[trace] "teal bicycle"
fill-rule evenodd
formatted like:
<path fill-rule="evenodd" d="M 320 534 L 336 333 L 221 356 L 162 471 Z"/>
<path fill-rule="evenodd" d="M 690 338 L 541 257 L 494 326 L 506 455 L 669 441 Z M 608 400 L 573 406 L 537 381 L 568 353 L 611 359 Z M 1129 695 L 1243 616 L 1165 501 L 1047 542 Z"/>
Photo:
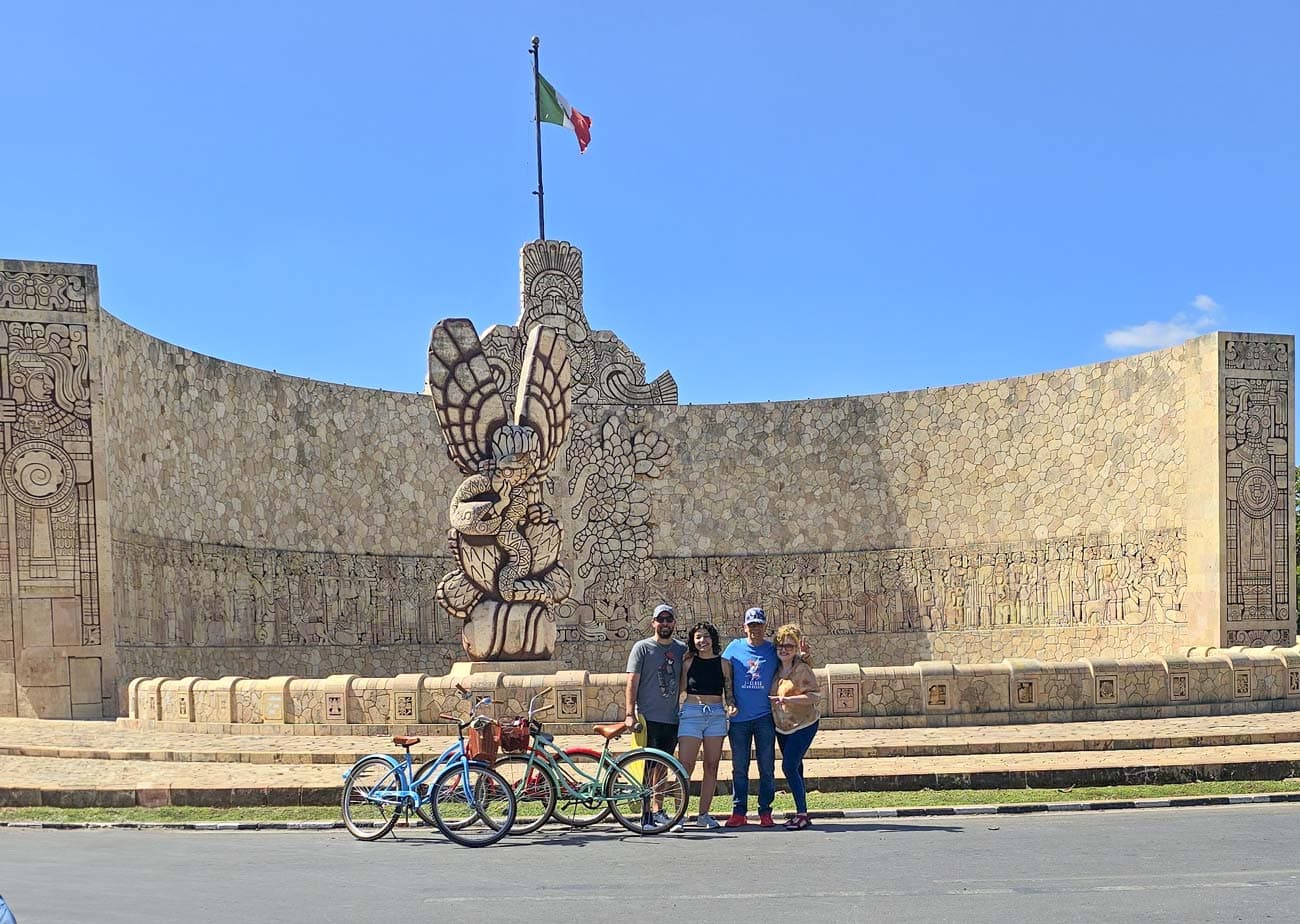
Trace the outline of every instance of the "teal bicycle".
<path fill-rule="evenodd" d="M 604 749 L 592 759 L 593 752 L 566 753 L 535 717 L 552 706 L 538 707 L 536 702 L 550 692 L 544 691 L 531 698 L 527 715 L 502 728 L 502 742 L 510 742 L 512 729 L 520 731 L 518 749 L 526 753 L 506 754 L 493 765 L 510 783 L 519 806 L 519 819 L 514 833 L 534 832 L 553 817 L 571 826 L 593 825 L 612 814 L 619 824 L 637 835 L 653 835 L 675 828 L 687 811 L 690 793 L 688 777 L 679 762 L 669 754 L 658 749 L 638 748 L 616 755 L 610 752 L 611 743 L 629 730 L 623 723 L 597 724 L 593 730 L 604 738 Z"/>
<path fill-rule="evenodd" d="M 371 754 L 358 760 L 346 774 L 341 803 L 344 825 L 354 837 L 372 842 L 390 833 L 400 818 L 413 812 L 454 842 L 466 846 L 489 846 L 507 835 L 514 821 L 518 807 L 510 784 L 483 761 L 472 760 L 464 739 L 467 728 L 474 736 L 490 736 L 496 720 L 477 712 L 493 702 L 488 696 L 473 704 L 467 721 L 446 713 L 439 718 L 457 724 L 458 740 L 435 759 L 426 762 L 413 772 L 410 747 L 420 742 L 419 737 L 395 736 L 392 741 L 406 750 L 402 760 L 387 754 Z M 471 699 L 471 694 L 458 686 L 462 699 Z"/>

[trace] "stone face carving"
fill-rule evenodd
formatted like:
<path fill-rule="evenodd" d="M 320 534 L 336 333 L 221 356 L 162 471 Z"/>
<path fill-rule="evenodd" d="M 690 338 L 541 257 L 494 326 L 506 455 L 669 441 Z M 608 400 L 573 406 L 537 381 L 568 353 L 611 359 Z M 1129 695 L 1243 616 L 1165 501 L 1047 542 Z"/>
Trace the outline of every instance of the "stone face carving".
<path fill-rule="evenodd" d="M 585 315 L 583 304 L 582 254 L 578 248 L 561 240 L 530 241 L 520 252 L 520 314 L 516 327 L 494 326 L 483 336 L 482 347 L 505 401 L 513 400 L 513 387 L 521 367 L 524 338 L 533 327 L 546 326 L 564 335 L 569 342 L 573 382 L 572 400 L 574 404 L 677 404 L 678 390 L 672 375 L 666 371 L 647 384 L 645 365 L 612 331 L 592 331 Z"/>
<path fill-rule="evenodd" d="M 1289 644 L 1294 614 L 1291 586 L 1294 574 L 1288 537 L 1294 515 L 1292 506 L 1293 474 L 1290 457 L 1290 391 L 1293 358 L 1287 341 L 1229 340 L 1224 345 L 1223 366 L 1226 501 L 1225 534 L 1227 622 L 1240 624 L 1228 629 L 1227 644 Z M 1262 621 L 1282 624 L 1277 626 L 1259 625 Z"/>
<path fill-rule="evenodd" d="M 87 283 L 84 276 L 71 274 L 15 271 L 0 272 L 0 308 L 8 308 L 87 312 Z"/>
<path fill-rule="evenodd" d="M 554 652 L 555 618 L 552 607 L 567 598 L 572 585 L 569 573 L 559 561 L 563 532 L 552 510 L 543 500 L 543 485 L 569 432 L 571 372 L 566 342 L 553 328 L 538 325 L 529 332 L 512 415 L 508 417 L 497 381 L 470 320 L 454 319 L 440 322 L 432 332 L 429 354 L 429 387 L 450 456 L 466 477 L 453 495 L 450 507 L 450 547 L 459 566 L 445 576 L 438 588 L 438 600 L 452 616 L 463 619 L 462 641 L 471 660 L 549 659 Z"/>

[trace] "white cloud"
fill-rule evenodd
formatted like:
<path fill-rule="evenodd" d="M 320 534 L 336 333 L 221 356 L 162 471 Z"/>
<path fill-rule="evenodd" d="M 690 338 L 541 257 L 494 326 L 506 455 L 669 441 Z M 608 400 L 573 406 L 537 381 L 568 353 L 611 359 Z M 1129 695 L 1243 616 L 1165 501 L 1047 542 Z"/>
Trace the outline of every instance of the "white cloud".
<path fill-rule="evenodd" d="M 1217 313 L 1220 307 L 1214 299 L 1205 294 L 1197 294 L 1189 304 L 1200 311 L 1200 316 L 1190 317 L 1182 311 L 1166 321 L 1152 321 L 1110 331 L 1105 335 L 1105 343 L 1111 349 L 1118 352 L 1164 348 L 1175 345 L 1215 327 L 1218 323 Z"/>
<path fill-rule="evenodd" d="M 1111 331 L 1105 335 L 1105 344 L 1113 350 L 1120 351 L 1138 349 L 1156 349 L 1178 344 L 1196 335 L 1197 329 L 1177 318 L 1168 322 L 1155 321 Z"/>

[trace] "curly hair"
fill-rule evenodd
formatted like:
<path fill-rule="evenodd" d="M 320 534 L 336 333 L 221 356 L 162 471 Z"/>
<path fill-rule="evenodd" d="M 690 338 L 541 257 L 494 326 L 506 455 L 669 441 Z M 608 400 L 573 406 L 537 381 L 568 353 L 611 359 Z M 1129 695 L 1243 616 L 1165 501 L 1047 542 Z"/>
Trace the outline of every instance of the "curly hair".
<path fill-rule="evenodd" d="M 794 643 L 797 653 L 803 637 L 800 626 L 796 623 L 786 623 L 778 628 L 775 633 L 773 641 L 777 645 L 788 643 Z"/>
<path fill-rule="evenodd" d="M 692 626 L 687 636 L 688 654 L 693 657 L 698 656 L 699 652 L 695 640 L 696 631 L 702 630 L 706 631 L 710 637 L 714 654 L 721 654 L 719 636 L 715 626 L 711 623 L 704 620 Z"/>

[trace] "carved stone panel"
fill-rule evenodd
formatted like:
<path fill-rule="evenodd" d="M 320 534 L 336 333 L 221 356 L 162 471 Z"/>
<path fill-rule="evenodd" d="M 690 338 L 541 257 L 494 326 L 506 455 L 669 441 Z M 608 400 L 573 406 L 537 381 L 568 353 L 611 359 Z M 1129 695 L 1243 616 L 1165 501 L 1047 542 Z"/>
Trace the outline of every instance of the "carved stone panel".
<path fill-rule="evenodd" d="M 578 404 L 632 405 L 677 404 L 678 388 L 670 372 L 665 371 L 648 383 L 644 362 L 611 331 L 591 329 L 583 305 L 583 267 L 581 251 L 566 241 L 542 240 L 527 243 L 520 252 L 520 313 L 516 326 L 495 325 L 482 338 L 483 349 L 506 402 L 513 400 L 513 389 L 520 372 L 524 345 L 529 332 L 537 325 L 552 328 L 567 338 L 573 369 L 573 403 Z"/>
<path fill-rule="evenodd" d="M 1294 369 L 1293 345 L 1290 340 L 1230 339 L 1223 346 L 1222 361 L 1225 501 L 1224 530 L 1226 645 L 1290 644 L 1294 637 L 1294 540 L 1292 428 Z"/>
<path fill-rule="evenodd" d="M 0 660 L 0 714 L 52 717 L 99 717 L 103 708 L 102 671 L 105 661 L 99 580 L 99 546 L 91 403 L 91 312 L 98 309 L 95 267 L 0 261 L 0 526 L 0 638 L 13 640 L 13 660 Z"/>

